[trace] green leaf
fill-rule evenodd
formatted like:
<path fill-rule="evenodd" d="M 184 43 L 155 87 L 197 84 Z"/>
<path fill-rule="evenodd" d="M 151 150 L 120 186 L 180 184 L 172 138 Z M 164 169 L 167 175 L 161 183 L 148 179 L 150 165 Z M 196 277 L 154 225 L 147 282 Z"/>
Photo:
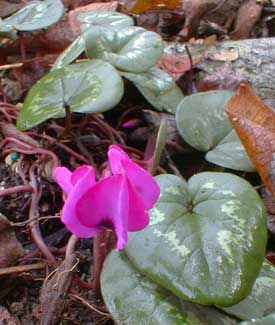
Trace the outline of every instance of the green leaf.
<path fill-rule="evenodd" d="M 118 12 L 110 11 L 90 11 L 86 12 L 82 12 L 78 15 L 77 19 L 81 24 L 81 30 L 84 31 L 92 27 L 93 28 L 97 27 L 106 28 L 113 28 L 120 29 L 129 27 L 134 25 L 134 23 L 133 19 L 129 16 Z"/>
<path fill-rule="evenodd" d="M 171 175 L 162 175 L 155 177 L 161 189 L 161 194 L 156 206 L 150 211 L 151 225 L 141 232 L 130 234 L 130 241 L 126 248 L 126 252 L 133 264 L 143 273 L 181 298 L 208 305 L 229 306 L 237 303 L 245 297 L 250 292 L 261 267 L 264 256 L 267 237 L 265 211 L 261 200 L 257 193 L 251 185 L 240 177 L 226 173 L 214 173 L 207 172 L 194 175 L 187 183 L 181 178 Z"/>
<path fill-rule="evenodd" d="M 243 300 L 239 303 L 230 307 L 224 308 L 223 310 L 228 313 L 236 316 L 241 319 L 248 320 L 255 318 L 260 318 L 266 315 L 275 310 L 275 268 L 272 264 L 267 261 L 264 261 L 260 272 L 253 286 L 253 288 L 249 295 Z"/>
<path fill-rule="evenodd" d="M 89 58 L 99 58 L 107 61 L 119 69 L 126 71 L 135 72 L 137 73 L 146 71 L 158 61 L 163 51 L 163 45 L 161 37 L 156 33 L 144 29 L 139 27 L 129 27 L 126 29 L 119 29 L 107 27 L 109 28 L 91 28 L 84 33 L 84 37 L 86 45 L 86 53 Z"/>
<path fill-rule="evenodd" d="M 153 67 L 146 71 L 147 72 L 137 74 L 135 73 L 121 72 L 122 75 L 129 80 L 132 81 L 146 99 L 157 109 L 161 111 L 165 110 L 166 111 L 175 114 L 177 107 L 184 97 L 182 92 L 173 79 L 170 75 L 158 68 Z"/>
<path fill-rule="evenodd" d="M 140 274 L 132 265 L 126 256 L 123 252 L 113 251 L 109 255 L 105 261 L 103 270 L 101 274 L 101 289 L 105 304 L 111 313 L 115 321 L 119 323 L 124 323 L 133 325 L 146 324 L 156 325 L 161 324 L 169 325 L 170 324 L 189 324 L 180 310 L 179 302 L 177 298 L 173 297 L 159 286 Z"/>
<path fill-rule="evenodd" d="M 200 151 L 207 152 L 206 159 L 215 164 L 228 168 L 245 171 L 255 171 L 255 168 L 249 159 L 225 112 L 224 107 L 227 102 L 231 97 L 233 93 L 229 91 L 211 91 L 192 95 L 184 98 L 179 105 L 177 109 L 176 116 L 177 127 L 180 134 L 188 144 Z"/>
<path fill-rule="evenodd" d="M 85 44 L 84 40 L 82 36 L 79 36 L 59 55 L 51 70 L 51 71 L 59 69 L 69 64 L 75 60 L 85 49 Z"/>
<path fill-rule="evenodd" d="M 181 301 L 159 285 L 153 282 L 148 278 L 140 273 L 129 260 L 125 253 L 114 250 L 106 258 L 101 276 L 101 287 L 103 298 L 108 309 L 117 323 L 122 324 L 141 325 L 139 324 L 162 325 L 215 325 L 219 324 L 228 325 L 236 325 L 237 323 L 233 319 L 213 308 L 198 305 Z"/>
<path fill-rule="evenodd" d="M 43 1 L 30 1 L 27 5 L 11 16 L 4 20 L 4 22 L 13 26 L 16 30 L 23 31 L 30 31 L 38 29 L 45 28 L 53 24 L 59 20 L 62 16 L 64 12 L 64 8 L 63 4 L 61 0 L 45 0 Z"/>
<path fill-rule="evenodd" d="M 154 152 L 153 157 L 153 161 L 152 166 L 150 171 L 153 176 L 160 162 L 161 157 L 163 150 L 164 150 L 167 138 L 167 126 L 165 118 L 163 118 L 160 124 L 157 136 Z"/>
<path fill-rule="evenodd" d="M 37 82 L 30 90 L 20 111 L 17 121 L 17 127 L 22 130 L 28 129 L 50 118 L 56 118 L 65 116 L 65 106 L 69 106 L 72 112 L 87 113 L 103 112 L 115 106 L 120 100 L 123 94 L 123 83 L 122 79 L 116 70 L 109 63 L 99 60 L 92 60 L 81 62 L 66 66 L 63 68 L 50 72 Z"/>
<path fill-rule="evenodd" d="M 254 319 L 250 321 L 244 321 L 239 324 L 242 325 L 274 325 L 275 323 L 275 313 L 273 313 L 260 319 Z"/>

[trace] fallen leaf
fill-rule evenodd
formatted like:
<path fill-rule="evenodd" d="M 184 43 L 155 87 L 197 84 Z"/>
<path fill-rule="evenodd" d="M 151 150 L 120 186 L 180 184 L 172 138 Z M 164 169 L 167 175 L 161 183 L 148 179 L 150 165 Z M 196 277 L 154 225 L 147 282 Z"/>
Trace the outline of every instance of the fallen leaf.
<path fill-rule="evenodd" d="M 271 108 L 264 104 L 248 85 L 241 84 L 237 92 L 226 105 L 225 109 L 243 145 L 249 157 L 254 164 L 264 183 L 272 195 L 275 196 L 275 115 Z"/>
<path fill-rule="evenodd" d="M 148 1 L 142 0 L 138 0 L 134 2 L 133 7 L 131 3 L 131 1 L 127 1 L 126 7 L 125 9 L 130 12 L 136 14 L 140 14 L 148 10 L 157 10 L 168 9 L 173 10 L 177 8 L 177 6 L 179 6 L 181 1 L 179 0 L 146 0 Z"/>
<path fill-rule="evenodd" d="M 245 39 L 249 38 L 251 32 L 254 26 L 258 20 L 260 18 L 263 6 L 259 4 L 257 0 L 250 0 L 245 2 L 244 2 L 239 9 L 238 12 L 236 20 L 235 27 L 234 31 L 230 33 L 231 40 L 232 39 L 237 40 L 241 39 Z"/>
<path fill-rule="evenodd" d="M 191 65 L 190 58 L 186 55 L 187 56 L 178 55 L 178 54 L 174 52 L 171 53 L 163 53 L 163 54 L 157 64 L 157 66 L 161 69 L 165 71 L 169 74 L 176 80 L 178 80 L 184 73 L 188 71 L 192 68 Z M 192 58 L 193 63 L 192 61 L 193 66 L 200 62 L 202 55 L 197 55 Z"/>
<path fill-rule="evenodd" d="M 225 51 L 225 52 L 209 54 L 209 58 L 213 60 L 220 61 L 233 61 L 237 60 L 239 56 L 238 52 L 234 51 Z"/>
<path fill-rule="evenodd" d="M 25 254 L 24 250 L 21 244 L 17 239 L 10 223 L 6 217 L 0 213 L 0 266 L 1 268 L 8 267 L 12 265 L 16 264 L 17 260 Z M 1 321 L 1 316 L 0 319 Z"/>

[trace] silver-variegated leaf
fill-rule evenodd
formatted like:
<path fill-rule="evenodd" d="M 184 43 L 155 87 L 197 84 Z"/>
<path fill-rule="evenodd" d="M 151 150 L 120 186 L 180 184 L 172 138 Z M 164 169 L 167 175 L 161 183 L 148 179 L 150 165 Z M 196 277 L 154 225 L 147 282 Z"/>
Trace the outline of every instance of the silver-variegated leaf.
<path fill-rule="evenodd" d="M 249 320 L 253 319 L 260 318 L 274 311 L 275 309 L 275 268 L 272 264 L 267 261 L 264 261 L 260 272 L 254 284 L 251 292 L 246 298 L 236 305 L 222 309 L 227 313 L 231 314 L 241 319 L 245 320 Z"/>
<path fill-rule="evenodd" d="M 130 16 L 114 11 L 105 11 L 101 10 L 103 11 L 93 11 L 81 12 L 77 17 L 77 19 L 80 23 L 80 27 L 82 31 L 84 31 L 90 28 L 100 27 L 104 29 L 105 28 L 113 28 L 120 29 L 127 28 L 134 25 L 134 21 L 133 20 Z"/>
<path fill-rule="evenodd" d="M 130 234 L 130 240 L 126 248 L 127 255 L 138 270 L 179 297 L 203 304 L 223 306 L 229 306 L 237 303 L 248 295 L 259 272 L 263 261 L 267 236 L 265 210 L 261 200 L 257 193 L 251 185 L 240 177 L 226 173 L 216 173 L 204 172 L 191 177 L 188 183 L 178 177 L 171 175 L 162 175 L 155 177 L 161 189 L 160 198 L 155 206 L 150 212 L 150 226 L 141 232 Z"/>
<path fill-rule="evenodd" d="M 87 113 L 103 112 L 112 108 L 119 102 L 122 97 L 124 91 L 122 78 L 113 66 L 106 62 L 99 60 L 91 60 L 72 64 L 51 72 L 46 75 L 35 84 L 28 93 L 23 106 L 19 113 L 17 120 L 17 127 L 22 130 L 28 129 L 50 118 L 56 118 L 65 116 L 65 107 L 67 106 L 72 112 Z"/>
<path fill-rule="evenodd" d="M 215 325 L 219 324 L 228 325 L 236 325 L 237 323 L 234 319 L 228 316 L 214 308 L 199 305 L 180 300 L 168 291 L 147 277 L 141 274 L 133 265 L 124 252 L 112 251 L 106 259 L 104 265 L 101 275 L 101 288 L 104 301 L 114 320 L 119 324 L 125 324 L 138 325 L 142 324 L 159 325 Z"/>
<path fill-rule="evenodd" d="M 4 22 L 12 26 L 17 30 L 22 31 L 30 31 L 48 27 L 58 21 L 62 16 L 64 12 L 64 8 L 63 4 L 61 0 L 45 0 L 43 1 L 32 1 L 28 3 L 21 9 L 17 12 L 11 16 L 4 20 Z"/>
<path fill-rule="evenodd" d="M 99 58 L 107 61 L 119 69 L 125 71 L 138 73 L 146 71 L 154 65 L 159 59 L 163 51 L 163 43 L 161 37 L 156 33 L 144 29 L 140 27 L 129 27 L 126 29 L 118 29 L 109 27 L 107 28 L 96 27 L 88 30 L 84 33 L 84 37 L 86 46 L 86 53 L 89 58 Z"/>
<path fill-rule="evenodd" d="M 180 134 L 187 143 L 199 151 L 207 152 L 206 159 L 215 164 L 228 168 L 250 172 L 256 169 L 246 154 L 245 150 L 231 124 L 224 109 L 224 107 L 233 94 L 231 91 L 219 90 L 195 94 L 184 98 L 177 108 L 176 117 L 177 127 Z"/>
<path fill-rule="evenodd" d="M 166 111 L 175 114 L 177 107 L 184 97 L 184 95 L 171 76 L 162 70 L 155 67 L 153 67 L 142 73 L 137 73 L 121 72 L 122 75 L 129 80 L 132 81 L 145 98 L 157 109 L 161 111 L 165 110 Z"/>

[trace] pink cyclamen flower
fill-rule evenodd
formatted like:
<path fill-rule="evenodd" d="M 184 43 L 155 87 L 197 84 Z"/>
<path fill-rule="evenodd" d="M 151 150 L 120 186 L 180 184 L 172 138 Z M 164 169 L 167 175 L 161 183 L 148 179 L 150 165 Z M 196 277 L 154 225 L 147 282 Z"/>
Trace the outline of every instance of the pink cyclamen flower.
<path fill-rule="evenodd" d="M 108 155 L 110 165 L 113 175 L 104 178 L 96 182 L 94 170 L 91 166 L 84 165 L 71 172 L 66 167 L 57 167 L 54 171 L 54 177 L 67 196 L 62 212 L 61 220 L 72 233 L 81 238 L 86 238 L 93 237 L 105 226 L 113 228 L 117 236 L 117 249 L 123 249 L 127 243 L 128 239 L 127 231 L 136 231 L 141 230 L 147 226 L 149 222 L 148 210 L 152 208 L 158 199 L 160 191 L 158 185 L 149 173 L 131 160 L 125 152 L 117 146 L 113 145 L 109 147 Z"/>

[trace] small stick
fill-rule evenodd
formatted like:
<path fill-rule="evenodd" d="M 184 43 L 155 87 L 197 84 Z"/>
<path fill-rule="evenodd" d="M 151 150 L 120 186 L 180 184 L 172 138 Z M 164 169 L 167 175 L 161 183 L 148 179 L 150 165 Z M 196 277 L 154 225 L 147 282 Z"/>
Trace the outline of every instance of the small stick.
<path fill-rule="evenodd" d="M 33 270 L 42 269 L 46 267 L 48 265 L 44 262 L 40 262 L 38 263 L 26 265 L 20 265 L 11 267 L 1 268 L 0 269 L 0 276 L 3 275 L 5 275 L 15 273 L 27 272 Z"/>
<path fill-rule="evenodd" d="M 95 312 L 101 315 L 110 317 L 111 319 L 111 315 L 107 313 L 101 311 L 97 309 L 86 301 L 86 300 L 79 296 L 75 294 L 69 293 L 69 297 L 70 297 L 74 299 L 78 300 L 84 304 L 86 306 L 91 309 Z"/>
<path fill-rule="evenodd" d="M 48 247 L 43 240 L 43 239 L 40 232 L 38 224 L 35 222 L 30 222 L 30 226 L 32 237 L 35 243 L 40 250 L 49 262 L 56 264 L 56 260 L 54 256 L 48 248 Z M 39 198 L 39 194 L 38 185 L 35 173 L 34 172 L 34 165 L 32 165 L 29 172 L 31 182 L 34 190 L 31 199 L 31 203 L 29 213 L 29 219 L 30 221 L 35 221 L 36 217 L 36 213 L 38 206 Z"/>
<path fill-rule="evenodd" d="M 3 70 L 9 69 L 18 68 L 23 66 L 23 63 L 21 62 L 16 63 L 10 64 L 0 65 L 0 71 Z"/>
<path fill-rule="evenodd" d="M 76 244 L 78 240 L 78 237 L 74 235 L 71 235 L 71 236 L 67 244 L 65 255 L 66 258 L 70 258 L 68 257 L 74 253 Z"/>

